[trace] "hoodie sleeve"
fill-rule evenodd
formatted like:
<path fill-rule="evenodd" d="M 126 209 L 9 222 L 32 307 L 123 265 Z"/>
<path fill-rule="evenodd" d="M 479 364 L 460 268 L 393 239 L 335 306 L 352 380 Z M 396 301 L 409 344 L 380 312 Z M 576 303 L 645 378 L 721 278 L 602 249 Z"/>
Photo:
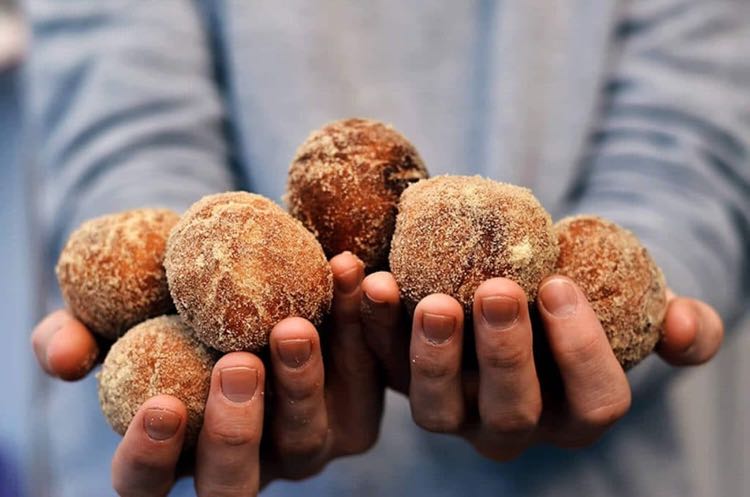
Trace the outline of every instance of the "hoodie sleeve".
<path fill-rule="evenodd" d="M 607 217 L 635 232 L 664 271 L 669 285 L 676 293 L 701 299 L 713 305 L 729 324 L 738 317 L 747 301 L 750 284 L 750 50 L 750 3 L 742 0 L 638 0 L 627 3 L 615 36 L 615 53 L 604 96 L 602 114 L 576 187 L 571 193 L 572 213 L 594 213 Z M 652 357 L 631 373 L 635 393 L 658 384 L 671 369 Z"/>

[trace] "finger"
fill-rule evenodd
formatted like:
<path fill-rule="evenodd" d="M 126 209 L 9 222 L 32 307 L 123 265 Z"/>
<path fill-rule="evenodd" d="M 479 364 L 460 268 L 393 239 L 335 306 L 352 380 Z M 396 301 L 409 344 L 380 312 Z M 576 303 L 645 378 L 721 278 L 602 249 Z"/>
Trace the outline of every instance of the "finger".
<path fill-rule="evenodd" d="M 48 374 L 70 381 L 82 378 L 89 372 L 95 363 L 99 352 L 98 346 L 92 334 L 77 320 L 65 310 L 59 310 L 52 313 L 39 323 L 33 331 L 31 339 L 34 352 L 40 365 Z"/>
<path fill-rule="evenodd" d="M 361 284 L 364 277 L 364 265 L 351 254 L 345 252 L 331 261 L 334 278 L 334 299 L 332 307 L 333 326 L 330 331 L 328 346 L 330 365 L 327 381 L 328 400 L 331 405 L 329 422 L 333 428 L 333 450 L 335 455 L 356 454 L 368 450 L 377 440 L 383 406 L 384 387 L 380 375 L 376 358 L 366 343 L 361 320 L 362 292 Z M 347 274 L 352 278 L 347 280 Z"/>
<path fill-rule="evenodd" d="M 677 365 L 696 365 L 704 363 L 711 359 L 718 351 L 723 340 L 724 330 L 723 322 L 717 312 L 710 306 L 700 301 L 686 298 L 672 298 L 669 303 L 663 326 L 663 336 L 657 348 L 659 355 L 670 364 Z"/>
<path fill-rule="evenodd" d="M 598 438 L 608 427 L 628 411 L 631 400 L 631 393 L 625 373 L 615 357 L 600 323 L 586 298 L 571 280 L 565 277 L 555 276 L 544 281 L 539 290 L 538 306 L 545 328 L 550 350 L 559 369 L 563 384 L 569 419 L 568 426 L 561 431 L 562 438 L 558 443 L 576 446 L 588 445 Z"/>
<path fill-rule="evenodd" d="M 210 392 L 205 408 L 203 425 L 199 436 L 196 454 L 195 486 L 198 497 L 249 496 L 257 494 L 259 483 L 259 448 L 263 426 L 264 394 L 264 370 L 262 362 L 254 355 L 244 352 L 234 352 L 223 356 L 216 364 L 212 372 Z"/>
<path fill-rule="evenodd" d="M 316 461 L 326 447 L 328 435 L 328 420 L 324 392 L 324 371 L 319 339 L 317 332 L 311 323 L 301 318 L 288 318 L 275 325 L 270 337 L 270 346 L 273 369 L 272 379 L 274 386 L 274 416 L 272 422 L 273 445 L 287 476 L 292 477 L 307 476 L 303 469 L 317 466 Z"/>
<path fill-rule="evenodd" d="M 411 377 L 409 393 L 412 415 L 418 425 L 430 431 L 439 432 L 457 432 L 463 424 L 465 415 L 461 377 L 462 333 L 464 316 L 462 306 L 452 297 L 442 294 L 434 294 L 423 299 L 416 307 L 413 322 L 410 353 Z"/>
<path fill-rule="evenodd" d="M 495 278 L 482 283 L 475 293 L 473 312 L 474 330 L 480 378 L 479 391 L 479 411 L 482 423 L 482 430 L 492 433 L 492 445 L 502 450 L 493 458 L 512 458 L 528 446 L 530 437 L 536 428 L 542 408 L 540 385 L 536 375 L 533 353 L 531 325 L 527 302 L 523 289 L 509 279 Z M 482 440 L 486 441 L 487 437 L 483 433 Z"/>
<path fill-rule="evenodd" d="M 399 392 L 406 393 L 408 389 L 410 372 L 409 363 L 409 326 L 402 308 L 397 284 L 392 274 L 385 272 L 378 272 L 367 276 L 362 284 L 363 293 L 361 317 L 365 336 L 368 345 L 375 355 L 385 371 L 387 384 Z"/>
<path fill-rule="evenodd" d="M 175 469 L 182 449 L 187 417 L 186 410 L 182 402 L 171 396 L 161 395 L 147 400 L 135 415 L 115 453 L 112 464 L 113 487 L 121 497 L 158 497 L 167 495 L 174 481 Z"/>

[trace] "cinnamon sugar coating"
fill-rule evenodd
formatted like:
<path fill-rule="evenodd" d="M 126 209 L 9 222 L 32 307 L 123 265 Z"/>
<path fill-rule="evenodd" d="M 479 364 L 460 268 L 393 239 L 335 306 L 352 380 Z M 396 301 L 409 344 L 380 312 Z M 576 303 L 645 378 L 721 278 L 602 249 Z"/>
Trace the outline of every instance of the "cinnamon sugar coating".
<path fill-rule="evenodd" d="M 497 182 L 477 176 L 440 176 L 411 185 L 402 195 L 390 255 L 390 266 L 405 302 L 412 309 L 423 298 L 433 293 L 444 293 L 452 296 L 462 304 L 467 315 L 471 315 L 474 293 L 482 282 L 493 277 L 505 277 L 513 280 L 523 288 L 531 302 L 536 296 L 538 286 L 542 279 L 552 272 L 558 253 L 557 243 L 552 231 L 552 223 L 549 215 L 528 189 Z"/>
<path fill-rule="evenodd" d="M 635 235 L 616 224 L 595 216 L 577 216 L 564 219 L 555 224 L 554 228 L 560 248 L 560 255 L 556 265 L 557 272 L 574 280 L 585 294 L 603 326 L 615 355 L 623 368 L 628 369 L 650 354 L 660 339 L 662 322 L 666 311 L 666 283 L 662 273 Z"/>
<path fill-rule="evenodd" d="M 169 232 L 179 219 L 179 215 L 167 209 L 138 209 L 104 216 L 87 221 L 71 234 L 59 258 L 56 268 L 56 273 L 63 298 L 71 312 L 92 331 L 113 340 L 134 325 L 149 318 L 167 313 L 174 309 L 169 293 L 163 262 Z"/>
<path fill-rule="evenodd" d="M 414 146 L 392 127 L 375 121 L 362 119 L 348 119 L 331 123 L 312 133 L 298 150 L 290 168 L 285 199 L 292 215 L 300 220 L 318 239 L 329 258 L 347 250 L 358 256 L 370 270 L 385 267 L 391 238 L 393 233 L 399 197 L 405 188 L 411 183 L 427 177 L 427 172 L 423 162 Z"/>
<path fill-rule="evenodd" d="M 163 394 L 175 396 L 185 404 L 188 416 L 184 449 L 195 445 L 203 420 L 203 413 L 210 386 L 211 373 L 217 354 L 209 349 L 196 339 L 193 333 L 177 315 L 158 317 L 144 322 L 131 329 L 111 347 L 98 374 L 100 405 L 107 421 L 117 433 L 123 435 L 140 407 L 148 398 Z"/>
<path fill-rule="evenodd" d="M 230 192 L 203 197 L 187 211 L 170 235 L 165 262 L 170 290 L 178 311 L 203 342 L 223 352 L 245 350 L 256 351 L 265 346 L 272 327 L 286 317 L 300 316 L 318 325 L 330 307 L 333 287 L 331 270 L 321 246 L 312 234 L 299 222 L 270 200 L 262 196 L 243 192 Z"/>

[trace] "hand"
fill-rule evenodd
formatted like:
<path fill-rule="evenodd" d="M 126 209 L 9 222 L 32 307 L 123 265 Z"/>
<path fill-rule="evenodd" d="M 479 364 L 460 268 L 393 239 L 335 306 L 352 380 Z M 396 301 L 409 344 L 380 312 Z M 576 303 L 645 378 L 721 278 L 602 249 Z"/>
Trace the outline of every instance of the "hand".
<path fill-rule="evenodd" d="M 271 369 L 273 373 L 273 397 L 270 402 L 274 421 L 270 427 L 270 443 L 265 447 L 261 458 L 263 482 L 269 482 L 277 478 L 300 479 L 319 473 L 329 461 L 337 457 L 362 453 L 372 447 L 377 440 L 383 409 L 384 385 L 381 379 L 376 359 L 366 344 L 361 324 L 360 313 L 362 294 L 361 286 L 364 276 L 364 264 L 348 251 L 331 259 L 330 263 L 334 278 L 334 298 L 329 321 L 323 325 L 322 346 L 314 327 L 308 322 L 298 318 L 287 319 L 275 327 L 271 335 Z M 304 361 L 307 339 L 311 345 L 311 358 Z M 285 355 L 285 345 L 291 346 Z"/>
<path fill-rule="evenodd" d="M 473 334 L 465 338 L 463 309 L 459 303 L 448 295 L 436 294 L 423 299 L 416 307 L 411 324 L 411 335 L 406 331 L 409 321 L 401 306 L 397 284 L 391 274 L 382 272 L 369 275 L 363 283 L 363 323 L 368 344 L 383 365 L 389 385 L 409 396 L 413 418 L 417 424 L 430 431 L 456 434 L 465 438 L 481 453 L 496 460 L 513 459 L 534 443 L 546 442 L 565 447 L 579 447 L 591 444 L 628 411 L 631 400 L 630 388 L 625 374 L 614 356 L 602 327 L 582 292 L 569 279 L 558 276 L 547 278 L 540 286 L 537 308 L 539 321 L 532 332 L 532 319 L 524 292 L 512 281 L 500 278 L 486 281 L 476 291 L 472 318 Z M 717 352 L 722 336 L 722 322 L 710 307 L 698 301 L 671 297 L 658 353 L 672 364 L 698 364 L 711 358 Z M 534 338 L 540 342 L 533 348 Z M 473 350 L 462 349 L 473 345 Z"/>
<path fill-rule="evenodd" d="M 364 276 L 363 264 L 346 252 L 331 260 L 335 288 L 331 319 L 324 329 L 323 344 L 313 325 L 300 318 L 289 318 L 276 325 L 270 336 L 268 384 L 264 387 L 265 367 L 258 357 L 248 353 L 228 353 L 218 361 L 212 374 L 211 387 L 193 467 L 198 496 L 254 495 L 260 487 L 276 478 L 301 478 L 317 473 L 334 457 L 366 451 L 377 439 L 383 404 L 383 391 L 374 357 L 365 344 L 360 325 L 361 282 Z M 157 396 L 145 402 L 134 418 L 113 459 L 112 473 L 115 489 L 122 495 L 160 496 L 167 493 L 178 472 L 186 416 L 183 404 L 172 396 Z M 56 311 L 41 322 L 32 333 L 32 344 L 41 367 L 51 375 L 67 380 L 76 380 L 86 375 L 96 363 L 100 348 L 92 334 L 66 311 Z M 250 394 L 253 372 L 257 372 L 254 394 Z M 173 435 L 166 436 L 166 425 L 177 427 Z M 264 403 L 269 411 L 263 431 Z M 145 426 L 156 427 L 156 435 L 150 435 Z"/>

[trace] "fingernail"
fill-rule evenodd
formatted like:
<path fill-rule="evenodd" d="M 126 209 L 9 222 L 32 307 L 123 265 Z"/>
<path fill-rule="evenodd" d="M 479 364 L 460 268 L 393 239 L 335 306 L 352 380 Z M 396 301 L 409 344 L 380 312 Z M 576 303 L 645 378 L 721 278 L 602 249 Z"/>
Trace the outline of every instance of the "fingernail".
<path fill-rule="evenodd" d="M 549 281 L 541 288 L 539 296 L 543 307 L 551 314 L 556 317 L 568 317 L 575 313 L 577 302 L 577 292 L 571 283 L 564 279 L 556 278 Z"/>
<path fill-rule="evenodd" d="M 176 434 L 181 422 L 180 416 L 176 413 L 168 409 L 158 408 L 148 408 L 144 417 L 144 429 L 150 438 L 157 441 L 163 441 L 172 437 Z"/>
<path fill-rule="evenodd" d="M 489 326 L 497 330 L 503 330 L 509 328 L 517 321 L 520 310 L 519 302 L 514 298 L 503 296 L 494 296 L 490 297 L 485 297 L 481 299 L 481 310 L 483 317 Z"/>
<path fill-rule="evenodd" d="M 428 340 L 436 344 L 442 343 L 448 340 L 452 335 L 454 333 L 455 321 L 454 317 L 429 313 L 423 313 L 422 318 L 422 329 L 425 336 Z"/>
<path fill-rule="evenodd" d="M 257 387 L 258 379 L 258 374 L 257 370 L 249 367 L 240 366 L 238 367 L 229 367 L 221 370 L 220 375 L 222 394 L 229 400 L 233 402 L 240 403 L 249 401 L 253 396 Z"/>
<path fill-rule="evenodd" d="M 375 304 L 380 305 L 385 304 L 385 301 L 383 300 L 372 297 L 370 294 L 365 291 L 364 294 L 367 299 L 371 302 Z"/>
<path fill-rule="evenodd" d="M 348 270 L 334 279 L 336 287 L 339 292 L 346 294 L 353 292 L 357 287 L 360 282 L 360 267 L 356 267 Z"/>
<path fill-rule="evenodd" d="M 278 350 L 281 361 L 289 368 L 298 368 L 305 364 L 310 359 L 312 346 L 310 339 L 289 339 L 279 341 Z"/>

